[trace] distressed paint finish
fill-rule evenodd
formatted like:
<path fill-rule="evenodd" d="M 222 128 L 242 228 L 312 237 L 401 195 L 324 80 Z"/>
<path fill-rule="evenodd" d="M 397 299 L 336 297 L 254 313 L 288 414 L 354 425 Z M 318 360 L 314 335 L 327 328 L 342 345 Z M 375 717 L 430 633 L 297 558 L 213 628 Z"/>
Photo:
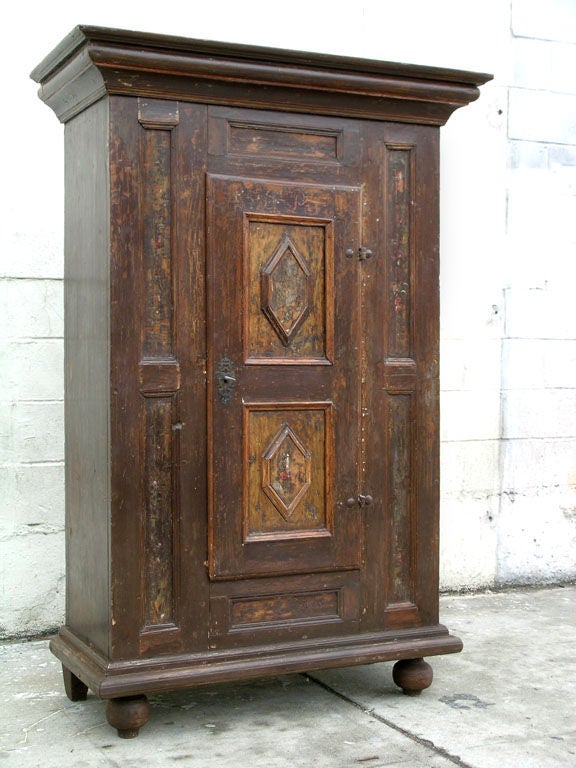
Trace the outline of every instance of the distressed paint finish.
<path fill-rule="evenodd" d="M 179 112 L 177 103 L 151 99 L 138 99 L 138 121 L 141 126 L 141 171 L 140 212 L 142 225 L 143 275 L 143 291 L 141 359 L 141 392 L 144 397 L 144 479 L 143 572 L 142 631 L 144 638 L 157 627 L 175 627 L 175 560 L 174 469 L 177 465 L 175 444 L 178 438 L 172 428 L 175 418 L 175 397 L 180 385 L 179 366 L 174 356 L 174 268 L 172 250 L 172 159 L 173 129 L 179 124 Z"/>
<path fill-rule="evenodd" d="M 143 169 L 142 204 L 144 259 L 146 272 L 145 315 L 143 329 L 143 353 L 146 358 L 166 357 L 172 355 L 172 313 L 173 309 L 172 290 L 170 178 L 171 145 L 171 132 L 164 130 L 145 130 L 143 138 Z"/>
<path fill-rule="evenodd" d="M 413 576 L 412 547 L 412 485 L 411 468 L 412 446 L 412 396 L 408 394 L 398 394 L 388 397 L 388 454 L 387 458 L 390 494 L 388 508 L 390 531 L 389 563 L 390 573 L 388 600 L 390 604 L 409 603 L 413 602 L 412 580 Z"/>
<path fill-rule="evenodd" d="M 143 356 L 151 359 L 173 356 L 173 303 L 171 233 L 172 208 L 171 193 L 172 129 L 180 122 L 177 104 L 148 99 L 138 99 L 138 119 L 144 130 L 141 135 L 142 159 L 141 211 L 143 226 L 142 244 L 146 276 L 145 306 L 143 325 Z"/>
<path fill-rule="evenodd" d="M 172 398 L 156 398 L 146 398 L 145 476 L 146 480 L 146 522 L 144 528 L 145 544 L 144 628 L 156 625 L 167 625 L 174 623 L 174 596 L 173 551 L 174 537 L 172 471 L 174 460 L 172 448 L 172 435 L 173 411 Z"/>
<path fill-rule="evenodd" d="M 107 718 L 124 735 L 135 735 L 150 713 L 143 693 L 257 676 L 458 651 L 462 644 L 438 623 L 438 259 L 438 128 L 455 108 L 475 98 L 486 75 L 234 46 L 84 27 L 76 29 L 35 71 L 44 98 L 67 125 L 67 276 L 72 288 L 67 305 L 67 414 L 69 477 L 67 541 L 71 580 L 67 622 L 51 646 L 71 674 L 112 703 Z M 236 381 L 225 404 L 218 393 L 218 360 L 230 359 Z M 83 318 L 84 305 L 99 334 L 94 338 Z M 323 503 L 318 526 L 313 520 L 316 495 Z M 277 517 L 259 518 L 262 500 Z M 411 691 L 415 686 L 401 673 L 398 684 Z"/>
<path fill-rule="evenodd" d="M 389 307 L 388 342 L 388 356 L 393 357 L 410 357 L 412 347 L 411 338 L 411 241 L 412 167 L 412 147 L 386 147 L 387 202 L 386 217 L 388 233 L 386 255 L 388 267 Z"/>
<path fill-rule="evenodd" d="M 242 627 L 249 625 L 263 625 L 272 623 L 285 625 L 298 622 L 339 618 L 339 596 L 338 591 L 332 590 L 317 592 L 307 592 L 299 594 L 274 595 L 265 597 L 236 599 L 232 601 L 231 610 L 231 628 Z"/>
<path fill-rule="evenodd" d="M 232 121 L 229 124 L 227 147 L 227 151 L 232 154 L 263 158 L 274 158 L 285 159 L 292 158 L 296 160 L 338 161 L 338 143 L 340 135 L 340 131 L 317 130 L 309 129 L 305 131 L 279 124 L 275 125 L 260 125 L 248 122 Z"/>
<path fill-rule="evenodd" d="M 210 370 L 209 380 L 210 422 L 210 576 L 213 581 L 359 567 L 363 542 L 359 510 L 337 513 L 356 486 L 359 443 L 357 439 L 360 386 L 358 304 L 355 289 L 359 277 L 355 267 L 346 259 L 336 268 L 336 253 L 343 253 L 350 239 L 358 240 L 358 218 L 343 215 L 344 210 L 358 211 L 360 200 L 359 188 L 300 184 L 208 174 L 208 247 Z M 217 365 L 224 355 L 234 363 L 236 381 L 230 402 L 222 409 L 217 396 Z M 293 461 L 305 478 L 289 492 L 286 462 Z M 298 275 L 292 286 L 283 271 L 277 281 L 275 270 L 289 264 Z M 261 305 L 280 314 L 273 324 Z M 293 304 L 293 314 L 282 316 L 285 304 Z M 281 297 L 276 304 L 270 298 L 273 293 Z M 285 453 L 290 446 L 294 452 L 291 459 Z"/>

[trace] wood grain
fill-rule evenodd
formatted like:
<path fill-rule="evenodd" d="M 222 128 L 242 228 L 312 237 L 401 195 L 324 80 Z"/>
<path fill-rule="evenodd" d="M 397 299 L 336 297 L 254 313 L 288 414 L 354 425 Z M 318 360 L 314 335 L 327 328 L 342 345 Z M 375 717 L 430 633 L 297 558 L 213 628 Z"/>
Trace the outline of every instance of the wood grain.
<path fill-rule="evenodd" d="M 333 444 L 332 403 L 311 403 L 284 404 L 245 404 L 243 421 L 244 447 L 243 455 L 245 484 L 244 501 L 244 541 L 279 540 L 287 538 L 332 535 L 334 530 L 332 463 Z"/>
<path fill-rule="evenodd" d="M 208 683 L 395 659 L 398 682 L 407 691 L 421 690 L 432 678 L 422 656 L 460 651 L 462 643 L 438 623 L 439 401 L 438 205 L 439 127 L 456 108 L 474 99 L 487 75 L 149 35 L 81 26 L 34 71 L 43 98 L 66 123 L 66 301 L 67 617 L 51 648 L 62 661 L 69 697 L 82 698 L 88 685 L 99 696 L 114 699 L 109 718 L 125 735 L 134 735 L 149 715 L 143 694 Z"/>
<path fill-rule="evenodd" d="M 167 98 L 210 103 L 306 112 L 442 125 L 454 110 L 479 97 L 478 86 L 491 79 L 491 75 L 462 71 L 249 46 L 225 44 L 81 25 L 75 28 L 65 40 L 33 70 L 31 77 L 42 85 L 41 96 L 64 121 L 102 96 L 104 92 L 125 95 L 157 96 L 160 92 Z"/>
<path fill-rule="evenodd" d="M 244 304 L 247 309 L 245 321 L 244 356 L 246 362 L 254 364 L 304 364 L 331 363 L 333 354 L 333 277 L 334 263 L 332 222 L 316 218 L 257 214 L 249 212 L 244 218 L 245 290 Z M 279 299 L 280 283 L 289 284 L 291 296 L 286 307 L 286 288 L 283 289 L 284 299 Z"/>

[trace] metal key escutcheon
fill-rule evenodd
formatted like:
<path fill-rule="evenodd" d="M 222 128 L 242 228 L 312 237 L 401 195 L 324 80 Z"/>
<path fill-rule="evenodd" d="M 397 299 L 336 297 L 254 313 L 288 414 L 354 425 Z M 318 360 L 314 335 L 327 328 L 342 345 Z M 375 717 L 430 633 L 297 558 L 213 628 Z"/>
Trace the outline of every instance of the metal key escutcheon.
<path fill-rule="evenodd" d="M 233 362 L 227 357 L 225 356 L 219 360 L 216 372 L 216 380 L 218 396 L 223 404 L 229 403 L 232 397 L 234 386 L 237 380 L 234 376 L 234 367 Z"/>

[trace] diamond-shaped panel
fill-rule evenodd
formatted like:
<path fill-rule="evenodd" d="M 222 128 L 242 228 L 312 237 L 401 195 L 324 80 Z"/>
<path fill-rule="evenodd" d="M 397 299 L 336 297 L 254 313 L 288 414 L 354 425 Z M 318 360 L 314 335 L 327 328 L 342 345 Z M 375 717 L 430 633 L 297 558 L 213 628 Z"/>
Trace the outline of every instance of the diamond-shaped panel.
<path fill-rule="evenodd" d="M 283 517 L 288 520 L 295 509 L 302 500 L 311 484 L 311 455 L 287 423 L 283 423 L 263 455 L 262 468 L 262 483 L 263 491 Z"/>
<path fill-rule="evenodd" d="M 261 308 L 281 340 L 284 346 L 288 346 L 310 313 L 312 298 L 312 280 L 311 273 L 306 262 L 288 236 L 284 236 L 273 254 L 262 268 L 261 275 Z"/>

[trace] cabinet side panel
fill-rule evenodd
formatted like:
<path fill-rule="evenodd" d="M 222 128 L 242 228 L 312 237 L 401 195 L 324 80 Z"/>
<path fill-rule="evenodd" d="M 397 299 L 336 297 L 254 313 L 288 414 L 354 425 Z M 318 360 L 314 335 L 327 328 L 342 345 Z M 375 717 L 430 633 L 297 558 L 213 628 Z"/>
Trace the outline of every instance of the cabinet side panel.
<path fill-rule="evenodd" d="M 107 159 L 108 117 L 108 99 L 102 99 L 66 124 L 65 200 L 66 214 L 65 239 L 65 366 L 66 465 L 67 625 L 76 633 L 104 652 L 108 652 L 109 598 L 108 539 L 110 502 L 109 479 L 109 168 Z"/>
<path fill-rule="evenodd" d="M 143 286 L 149 265 L 152 280 L 163 270 L 153 261 L 150 248 L 146 259 L 143 253 L 142 202 L 153 204 L 143 187 L 141 134 L 145 133 L 138 121 L 138 99 L 113 96 L 110 100 L 110 159 L 111 307 L 110 412 L 112 429 L 111 438 L 111 626 L 110 658 L 115 659 L 136 657 L 139 652 L 139 632 L 144 620 L 144 591 L 146 584 L 142 555 L 150 541 L 146 534 L 147 501 L 151 500 L 150 516 L 158 519 L 172 504 L 167 492 L 172 488 L 167 476 L 168 452 L 163 435 L 154 432 L 166 426 L 165 416 L 158 418 L 157 407 L 146 408 L 147 396 L 155 403 L 154 395 L 172 377 L 173 369 L 161 371 L 154 365 L 140 368 L 143 337 L 147 335 L 150 349 L 153 345 L 151 327 L 155 308 L 146 299 Z M 153 500 L 152 487 L 146 483 L 147 469 L 162 475 L 160 490 Z M 162 315 L 162 326 L 164 339 L 168 316 Z"/>
<path fill-rule="evenodd" d="M 413 453 L 416 506 L 415 524 L 417 533 L 414 549 L 415 566 L 414 571 L 415 598 L 424 624 L 436 624 L 439 617 L 438 593 L 439 573 L 439 513 L 440 501 L 439 456 L 440 432 L 439 369 L 439 128 L 422 126 L 417 129 L 419 134 L 415 170 L 416 183 L 415 194 L 414 258 L 415 270 L 413 301 L 415 308 L 413 314 L 414 349 L 418 367 L 417 406 Z"/>

